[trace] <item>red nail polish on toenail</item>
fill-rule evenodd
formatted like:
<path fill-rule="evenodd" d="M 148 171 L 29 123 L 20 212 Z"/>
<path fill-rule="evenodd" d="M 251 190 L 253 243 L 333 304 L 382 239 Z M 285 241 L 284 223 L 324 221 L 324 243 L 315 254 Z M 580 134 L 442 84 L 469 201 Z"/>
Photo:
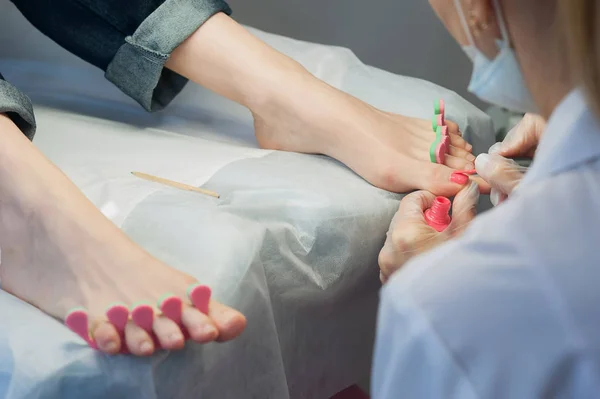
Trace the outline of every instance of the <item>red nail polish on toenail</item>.
<path fill-rule="evenodd" d="M 469 177 L 466 175 L 462 173 L 458 172 L 453 172 L 450 178 L 450 181 L 457 184 L 464 185 L 469 181 Z"/>

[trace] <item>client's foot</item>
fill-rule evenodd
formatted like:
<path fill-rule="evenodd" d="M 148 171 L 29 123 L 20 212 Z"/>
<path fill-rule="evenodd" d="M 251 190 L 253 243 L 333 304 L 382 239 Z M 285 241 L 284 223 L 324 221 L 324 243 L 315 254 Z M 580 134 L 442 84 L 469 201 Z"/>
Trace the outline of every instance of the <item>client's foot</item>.
<path fill-rule="evenodd" d="M 152 336 L 131 321 L 127 324 L 123 343 L 114 326 L 106 321 L 105 312 L 112 303 L 120 302 L 128 306 L 142 299 L 154 304 L 164 293 L 173 293 L 185 300 L 185 289 L 195 281 L 192 277 L 171 268 L 152 257 L 130 240 L 92 205 L 61 172 L 48 162 L 24 137 L 8 119 L 0 114 L 0 153 L 0 245 L 1 251 L 0 280 L 2 288 L 53 316 L 62 320 L 73 307 L 83 307 L 87 309 L 91 322 L 91 334 L 101 351 L 117 354 L 124 344 L 133 355 L 149 355 L 156 349 Z M 162 348 L 177 349 L 184 345 L 184 334 L 186 330 L 192 340 L 199 342 L 233 339 L 245 328 L 245 318 L 238 312 L 211 300 L 207 316 L 192 306 L 185 305 L 182 315 L 183 328 L 164 316 L 155 317 L 152 328 Z"/>
<path fill-rule="evenodd" d="M 439 195 L 454 195 L 461 189 L 461 185 L 451 181 L 452 169 L 473 169 L 475 157 L 471 154 L 472 146 L 462 138 L 455 123 L 448 122 L 451 141 L 451 148 L 443 166 L 431 163 L 429 149 L 436 136 L 429 121 L 383 112 L 318 80 L 309 73 L 295 73 L 285 80 L 285 91 L 281 91 L 281 95 L 253 110 L 257 140 L 263 148 L 310 153 L 318 153 L 330 156 L 342 162 L 375 186 L 395 192 L 403 192 L 415 189 L 425 189 Z M 433 102 L 431 106 L 433 117 Z"/>

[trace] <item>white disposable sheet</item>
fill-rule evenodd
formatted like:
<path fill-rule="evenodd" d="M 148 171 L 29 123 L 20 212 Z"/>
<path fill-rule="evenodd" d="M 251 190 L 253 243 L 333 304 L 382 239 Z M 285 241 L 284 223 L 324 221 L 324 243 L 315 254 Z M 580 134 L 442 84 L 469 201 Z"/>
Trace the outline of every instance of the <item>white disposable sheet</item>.
<path fill-rule="evenodd" d="M 9 3 L 0 4 L 0 69 L 7 79 L 31 96 L 35 105 L 39 129 L 34 143 L 73 179 L 86 195 L 133 239 L 157 257 L 211 285 L 216 298 L 243 311 L 249 319 L 246 332 L 238 339 L 227 344 L 189 345 L 182 352 L 162 352 L 149 359 L 102 355 L 90 350 L 61 323 L 0 290 L 0 397 L 14 399 L 59 398 L 325 398 L 369 375 L 378 287 L 377 255 L 400 197 L 374 188 L 339 163 L 325 157 L 258 150 L 252 132 L 252 117 L 242 108 L 191 83 L 166 111 L 148 114 L 104 80 L 101 72 L 74 58 L 32 29 Z M 322 79 L 382 109 L 429 119 L 434 99 L 442 97 L 447 101 L 448 118 L 458 122 L 477 151 L 486 150 L 493 141 L 490 118 L 455 94 L 425 81 L 395 75 L 362 64 L 349 50 L 301 42 L 253 30 L 256 35 L 297 60 Z M 136 170 L 215 190 L 222 196 L 220 200 L 143 181 L 129 174 Z"/>

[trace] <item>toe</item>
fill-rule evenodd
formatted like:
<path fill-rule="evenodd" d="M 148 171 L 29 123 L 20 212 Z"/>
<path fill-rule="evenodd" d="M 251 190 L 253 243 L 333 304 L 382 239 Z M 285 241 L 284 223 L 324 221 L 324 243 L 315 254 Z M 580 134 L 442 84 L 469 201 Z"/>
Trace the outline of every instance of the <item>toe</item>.
<path fill-rule="evenodd" d="M 200 343 L 204 343 L 213 341 L 218 338 L 219 332 L 209 317 L 193 307 L 185 307 L 182 313 L 182 322 L 188 332 L 191 339 Z"/>
<path fill-rule="evenodd" d="M 476 158 L 473 154 L 466 150 L 462 148 L 453 146 L 451 145 L 448 153 L 453 156 L 464 159 L 470 162 L 474 162 Z"/>
<path fill-rule="evenodd" d="M 456 147 L 459 148 L 465 149 L 465 150 L 470 152 L 472 149 L 472 145 L 471 145 L 464 140 L 461 136 L 454 134 L 449 134 L 451 145 Z"/>
<path fill-rule="evenodd" d="M 449 167 L 454 169 L 463 170 L 470 170 L 474 169 L 474 163 L 462 158 L 450 155 L 447 155 L 444 164 Z"/>
<path fill-rule="evenodd" d="M 457 136 L 462 136 L 462 132 L 460 130 L 458 125 L 454 122 L 450 120 L 445 120 L 447 127 L 448 125 L 448 130 L 450 134 L 459 135 Z"/>
<path fill-rule="evenodd" d="M 133 322 L 129 321 L 125 328 L 125 338 L 127 346 L 130 352 L 135 355 L 140 356 L 147 356 L 151 355 L 154 351 L 154 346 L 153 341 L 149 334 L 142 328 L 138 326 Z"/>
<path fill-rule="evenodd" d="M 215 324 L 219 332 L 218 341 L 228 341 L 240 335 L 246 326 L 246 319 L 240 312 L 212 300 L 209 306 L 209 316 Z"/>
<path fill-rule="evenodd" d="M 160 316 L 154 319 L 153 330 L 163 348 L 170 350 L 182 349 L 184 345 L 184 337 L 179 326 L 174 322 L 168 318 L 163 316 Z"/>
<path fill-rule="evenodd" d="M 121 347 L 120 337 L 115 327 L 111 323 L 104 321 L 106 322 L 101 322 L 92 330 L 92 335 L 97 345 L 99 350 L 105 353 L 110 354 L 115 354 L 119 352 Z"/>

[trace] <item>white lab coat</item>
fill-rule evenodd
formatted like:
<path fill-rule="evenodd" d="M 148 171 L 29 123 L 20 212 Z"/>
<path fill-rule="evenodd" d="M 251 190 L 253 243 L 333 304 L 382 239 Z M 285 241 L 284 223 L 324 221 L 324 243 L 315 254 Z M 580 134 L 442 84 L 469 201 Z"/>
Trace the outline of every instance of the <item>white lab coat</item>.
<path fill-rule="evenodd" d="M 586 104 L 582 92 L 574 91 L 566 97 L 553 114 L 539 146 L 535 161 L 517 190 L 506 202 L 477 218 L 461 237 L 416 258 L 395 274 L 382 290 L 372 380 L 372 399 L 571 398 L 600 398 L 600 125 Z"/>

